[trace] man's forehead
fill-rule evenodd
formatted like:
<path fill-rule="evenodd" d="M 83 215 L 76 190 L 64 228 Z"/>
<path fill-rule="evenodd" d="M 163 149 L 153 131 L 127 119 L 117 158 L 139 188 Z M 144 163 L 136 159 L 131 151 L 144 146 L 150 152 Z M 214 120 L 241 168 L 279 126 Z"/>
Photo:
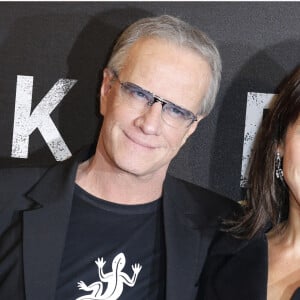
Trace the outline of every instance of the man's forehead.
<path fill-rule="evenodd" d="M 157 48 L 162 49 L 169 49 L 167 48 L 181 49 L 182 51 L 193 52 L 198 55 L 202 58 L 202 56 L 194 50 L 191 48 L 187 46 L 181 45 L 174 40 L 169 39 L 160 37 L 152 36 L 148 36 L 150 37 L 142 37 L 132 44 L 128 51 L 128 56 L 133 53 L 135 54 L 140 52 L 146 55 L 148 54 L 151 55 Z"/>
<path fill-rule="evenodd" d="M 174 70 L 183 68 L 187 68 L 191 69 L 191 74 L 194 67 L 199 68 L 203 67 L 203 63 L 208 64 L 202 55 L 201 55 L 194 50 L 184 46 L 180 46 L 172 41 L 166 39 L 154 37 L 148 37 L 146 38 L 142 38 L 136 41 L 129 49 L 126 57 L 124 61 L 123 69 L 133 67 L 138 67 L 142 66 L 149 67 L 155 66 L 159 75 L 161 72 L 163 73 L 166 67 L 171 66 Z"/>
<path fill-rule="evenodd" d="M 147 38 L 142 38 L 133 43 L 131 47 L 129 48 L 127 56 L 127 60 L 131 60 L 135 58 L 137 54 L 138 55 L 145 55 L 143 56 L 151 55 L 156 52 L 160 52 L 155 50 L 158 48 L 160 49 L 166 47 L 169 43 L 165 39 L 161 39 L 150 37 Z"/>

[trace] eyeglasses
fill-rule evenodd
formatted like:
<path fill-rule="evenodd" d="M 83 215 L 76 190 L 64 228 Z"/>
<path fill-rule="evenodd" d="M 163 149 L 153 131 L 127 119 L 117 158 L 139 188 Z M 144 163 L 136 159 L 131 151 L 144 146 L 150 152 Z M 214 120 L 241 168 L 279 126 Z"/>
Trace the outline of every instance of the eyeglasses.
<path fill-rule="evenodd" d="M 190 111 L 181 107 L 150 92 L 133 83 L 129 82 L 121 82 L 116 72 L 112 71 L 114 76 L 120 84 L 127 102 L 133 109 L 142 113 L 155 103 L 158 102 L 162 104 L 162 118 L 169 126 L 177 128 L 182 127 L 189 127 L 193 122 L 197 121 L 197 116 Z"/>

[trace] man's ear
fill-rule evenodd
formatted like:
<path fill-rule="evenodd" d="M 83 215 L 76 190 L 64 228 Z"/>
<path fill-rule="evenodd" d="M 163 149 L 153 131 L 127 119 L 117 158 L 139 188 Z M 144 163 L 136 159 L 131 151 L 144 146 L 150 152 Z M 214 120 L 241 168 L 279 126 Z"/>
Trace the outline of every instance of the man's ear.
<path fill-rule="evenodd" d="M 188 136 L 192 135 L 196 129 L 199 123 L 205 116 L 206 115 L 198 115 L 197 117 L 197 121 L 193 122 L 193 125 L 192 123 L 188 131 Z"/>
<path fill-rule="evenodd" d="M 107 98 L 109 93 L 111 89 L 111 87 L 113 76 L 112 72 L 109 69 L 105 68 L 103 72 L 103 78 L 100 90 L 100 113 L 104 116 L 106 112 L 107 108 L 107 103 L 108 99 Z"/>
<path fill-rule="evenodd" d="M 183 139 L 181 147 L 182 146 L 183 146 L 188 138 L 193 134 L 197 127 L 199 123 L 205 116 L 206 115 L 198 115 L 197 120 L 198 121 L 193 122 L 188 129 Z"/>

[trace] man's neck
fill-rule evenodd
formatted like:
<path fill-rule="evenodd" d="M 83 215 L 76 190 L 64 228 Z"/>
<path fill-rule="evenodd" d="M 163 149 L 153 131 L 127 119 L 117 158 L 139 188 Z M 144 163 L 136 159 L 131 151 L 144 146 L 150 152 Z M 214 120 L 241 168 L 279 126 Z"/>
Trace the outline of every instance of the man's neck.
<path fill-rule="evenodd" d="M 142 204 L 154 201 L 162 196 L 162 187 L 165 176 L 165 174 L 158 174 L 150 176 L 139 176 L 120 170 L 117 168 L 108 164 L 101 154 L 97 153 L 94 156 L 88 160 L 80 164 L 77 171 L 76 182 L 78 185 L 89 193 L 97 197 L 111 202 L 130 205 L 137 204 Z"/>

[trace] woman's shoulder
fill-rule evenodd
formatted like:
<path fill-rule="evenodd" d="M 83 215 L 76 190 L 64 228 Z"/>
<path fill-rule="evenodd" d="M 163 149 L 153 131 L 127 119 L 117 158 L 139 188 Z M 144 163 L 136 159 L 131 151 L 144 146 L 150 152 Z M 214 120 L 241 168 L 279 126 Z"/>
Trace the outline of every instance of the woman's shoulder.
<path fill-rule="evenodd" d="M 265 233 L 261 232 L 257 233 L 254 237 L 250 239 L 238 237 L 234 236 L 231 232 L 227 231 L 219 231 L 216 235 L 212 243 L 210 250 L 210 255 L 234 255 L 241 252 L 247 252 L 252 250 L 250 249 L 263 249 L 267 247 L 267 239 Z"/>
<path fill-rule="evenodd" d="M 219 232 L 211 246 L 200 280 L 201 294 L 198 299 L 207 299 L 211 300 L 218 299 L 228 299 L 235 300 L 246 299 L 257 300 L 266 299 L 267 269 L 268 264 L 267 241 L 264 234 L 258 235 L 251 239 L 243 239 L 237 238 L 226 232 Z"/>

